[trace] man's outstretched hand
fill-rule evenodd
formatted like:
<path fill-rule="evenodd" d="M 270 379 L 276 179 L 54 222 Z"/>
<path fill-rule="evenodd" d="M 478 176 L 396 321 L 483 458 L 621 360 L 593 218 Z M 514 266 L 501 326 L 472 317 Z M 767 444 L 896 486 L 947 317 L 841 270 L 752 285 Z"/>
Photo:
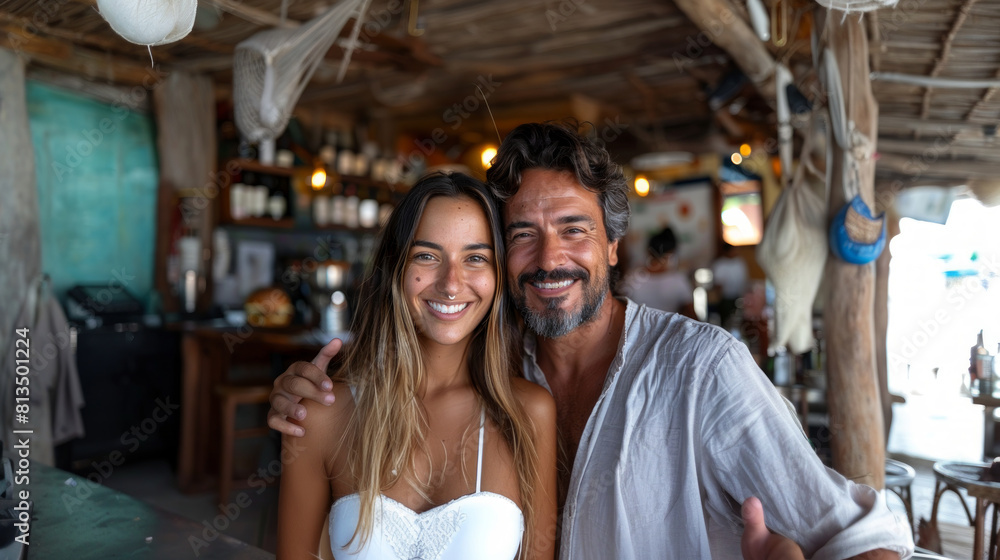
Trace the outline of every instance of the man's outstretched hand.
<path fill-rule="evenodd" d="M 305 419 L 306 409 L 299 403 L 304 398 L 326 405 L 334 403 L 334 396 L 331 391 L 333 385 L 327 373 L 329 362 L 340 350 L 343 344 L 340 339 L 334 339 L 320 350 L 319 354 L 310 362 L 294 362 L 288 369 L 275 379 L 270 398 L 271 408 L 268 413 L 267 424 L 273 429 L 290 436 L 304 436 L 304 429 L 300 426 L 288 421 L 288 416 L 300 420 Z"/>
<path fill-rule="evenodd" d="M 804 556 L 800 548 L 790 539 L 772 533 L 766 528 L 763 508 L 760 500 L 755 497 L 750 497 L 742 505 L 742 516 L 744 524 L 744 531 L 741 543 L 741 548 L 744 560 L 804 560 Z"/>

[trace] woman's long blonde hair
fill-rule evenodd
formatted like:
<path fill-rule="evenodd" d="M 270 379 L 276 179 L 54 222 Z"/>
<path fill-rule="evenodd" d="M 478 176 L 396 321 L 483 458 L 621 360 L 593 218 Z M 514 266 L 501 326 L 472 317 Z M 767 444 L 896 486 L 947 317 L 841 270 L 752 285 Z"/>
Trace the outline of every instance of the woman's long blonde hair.
<path fill-rule="evenodd" d="M 512 453 L 525 525 L 522 552 L 530 551 L 533 511 L 531 498 L 538 479 L 537 459 L 532 442 L 534 431 L 529 417 L 513 393 L 512 377 L 519 368 L 521 343 L 505 289 L 506 267 L 499 207 L 484 184 L 463 174 L 435 174 L 421 179 L 398 205 L 379 235 L 367 275 L 360 289 L 359 302 L 352 326 L 352 341 L 345 349 L 343 362 L 334 377 L 354 387 L 356 407 L 346 433 L 349 456 L 348 462 L 360 499 L 359 524 L 351 540 L 363 546 L 372 533 L 375 501 L 383 491 L 393 486 L 405 473 L 417 449 L 423 447 L 426 417 L 416 393 L 427 375 L 422 362 L 417 333 L 402 292 L 402 280 L 414 236 L 428 200 L 435 197 L 467 197 L 479 204 L 487 217 L 492 238 L 497 285 L 489 313 L 476 328 L 466 354 L 473 389 Z"/>

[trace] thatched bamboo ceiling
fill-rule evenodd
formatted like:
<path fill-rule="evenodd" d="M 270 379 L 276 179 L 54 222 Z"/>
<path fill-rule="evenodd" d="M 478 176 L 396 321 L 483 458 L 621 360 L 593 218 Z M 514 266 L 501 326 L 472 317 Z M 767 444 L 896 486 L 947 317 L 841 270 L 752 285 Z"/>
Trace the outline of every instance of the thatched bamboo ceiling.
<path fill-rule="evenodd" d="M 488 98 L 502 131 L 521 121 L 572 116 L 585 120 L 623 122 L 633 149 L 704 149 L 708 130 L 719 131 L 733 141 L 774 135 L 773 102 L 759 96 L 769 86 L 748 67 L 747 57 L 756 56 L 757 68 L 770 68 L 776 60 L 788 64 L 805 94 L 812 97 L 814 74 L 808 36 L 815 4 L 810 0 L 788 0 L 790 33 L 786 45 L 769 44 L 751 54 L 731 45 L 725 51 L 711 42 L 725 44 L 733 25 L 749 26 L 744 1 L 536 0 L 420 0 L 417 10 L 423 33 L 417 37 L 408 32 L 408 17 L 415 0 L 371 0 L 363 49 L 356 50 L 344 82 L 336 83 L 335 76 L 344 40 L 332 49 L 300 101 L 301 109 L 319 115 L 329 111 L 394 122 L 396 130 L 422 132 L 444 124 L 444 111 L 477 92 L 473 83 L 496 83 Z M 873 89 L 880 105 L 879 172 L 882 177 L 945 183 L 1000 176 L 1000 154 L 995 138 L 1000 118 L 1000 32 L 1000 0 L 903 0 L 898 7 L 867 15 L 873 72 L 995 81 L 978 88 L 927 87 L 876 80 Z M 38 66 L 53 68 L 107 83 L 140 84 L 150 75 L 148 51 L 116 36 L 95 10 L 95 0 L 10 0 L 0 3 L 0 46 L 18 49 Z M 231 89 L 231 59 L 235 44 L 259 31 L 279 25 L 282 0 L 200 0 L 207 23 L 176 44 L 152 48 L 158 69 L 203 72 L 214 76 L 221 98 Z M 725 107 L 709 107 L 708 94 L 738 65 L 756 81 L 729 98 Z M 331 2 L 312 0 L 289 0 L 286 24 L 306 21 Z M 691 5 L 734 14 L 731 18 L 694 24 Z M 462 125 L 481 134 L 493 130 L 485 111 L 478 111 Z M 764 0 L 769 9 L 779 2 Z"/>
<path fill-rule="evenodd" d="M 989 180 L 1000 178 L 1000 141 L 997 137 L 997 128 L 1000 123 L 1000 23 L 1000 2 L 967 0 L 925 0 L 911 3 L 903 2 L 894 11 L 882 10 L 869 19 L 869 34 L 872 39 L 872 71 L 879 73 L 894 73 L 932 78 L 993 81 L 992 87 L 928 87 L 875 79 L 873 88 L 880 106 L 879 170 L 885 176 L 899 176 L 907 182 L 957 182 L 972 177 Z"/>

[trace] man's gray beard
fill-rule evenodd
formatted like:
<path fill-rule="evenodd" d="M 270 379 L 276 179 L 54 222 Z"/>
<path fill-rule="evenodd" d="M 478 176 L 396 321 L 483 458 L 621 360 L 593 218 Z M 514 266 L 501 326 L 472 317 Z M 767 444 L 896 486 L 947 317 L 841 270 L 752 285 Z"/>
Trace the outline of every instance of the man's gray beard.
<path fill-rule="evenodd" d="M 526 295 L 524 291 L 516 300 L 516 305 L 529 329 L 537 335 L 546 338 L 558 338 L 568 334 L 577 328 L 595 319 L 609 290 L 608 276 L 604 276 L 604 280 L 595 292 L 585 291 L 583 305 L 576 313 L 559 310 L 559 305 L 565 300 L 566 296 L 548 299 L 545 312 L 538 314 L 526 305 Z"/>

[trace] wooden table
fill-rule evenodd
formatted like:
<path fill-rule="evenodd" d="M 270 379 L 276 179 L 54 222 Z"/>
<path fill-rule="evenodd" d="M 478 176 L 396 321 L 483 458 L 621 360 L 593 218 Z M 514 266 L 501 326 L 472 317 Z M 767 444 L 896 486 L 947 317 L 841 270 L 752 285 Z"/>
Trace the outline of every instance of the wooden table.
<path fill-rule="evenodd" d="M 219 533 L 206 540 L 206 527 L 202 524 L 160 509 L 82 477 L 32 461 L 30 469 L 30 497 L 33 502 L 33 517 L 30 527 L 29 560 L 52 560 L 131 557 L 149 559 L 174 559 L 194 558 L 214 560 L 273 560 L 275 555 Z M 207 545 L 200 546 L 199 538 Z"/>
<path fill-rule="evenodd" d="M 184 328 L 182 343 L 183 367 L 181 385 L 181 431 L 177 473 L 179 489 L 188 493 L 211 491 L 214 487 L 217 470 L 219 435 L 219 420 L 214 388 L 218 383 L 230 380 L 230 367 L 236 363 L 270 363 L 270 377 L 260 380 L 268 383 L 290 363 L 297 360 L 311 360 L 331 337 L 305 330 L 252 328 L 248 326 L 239 328 Z"/>

